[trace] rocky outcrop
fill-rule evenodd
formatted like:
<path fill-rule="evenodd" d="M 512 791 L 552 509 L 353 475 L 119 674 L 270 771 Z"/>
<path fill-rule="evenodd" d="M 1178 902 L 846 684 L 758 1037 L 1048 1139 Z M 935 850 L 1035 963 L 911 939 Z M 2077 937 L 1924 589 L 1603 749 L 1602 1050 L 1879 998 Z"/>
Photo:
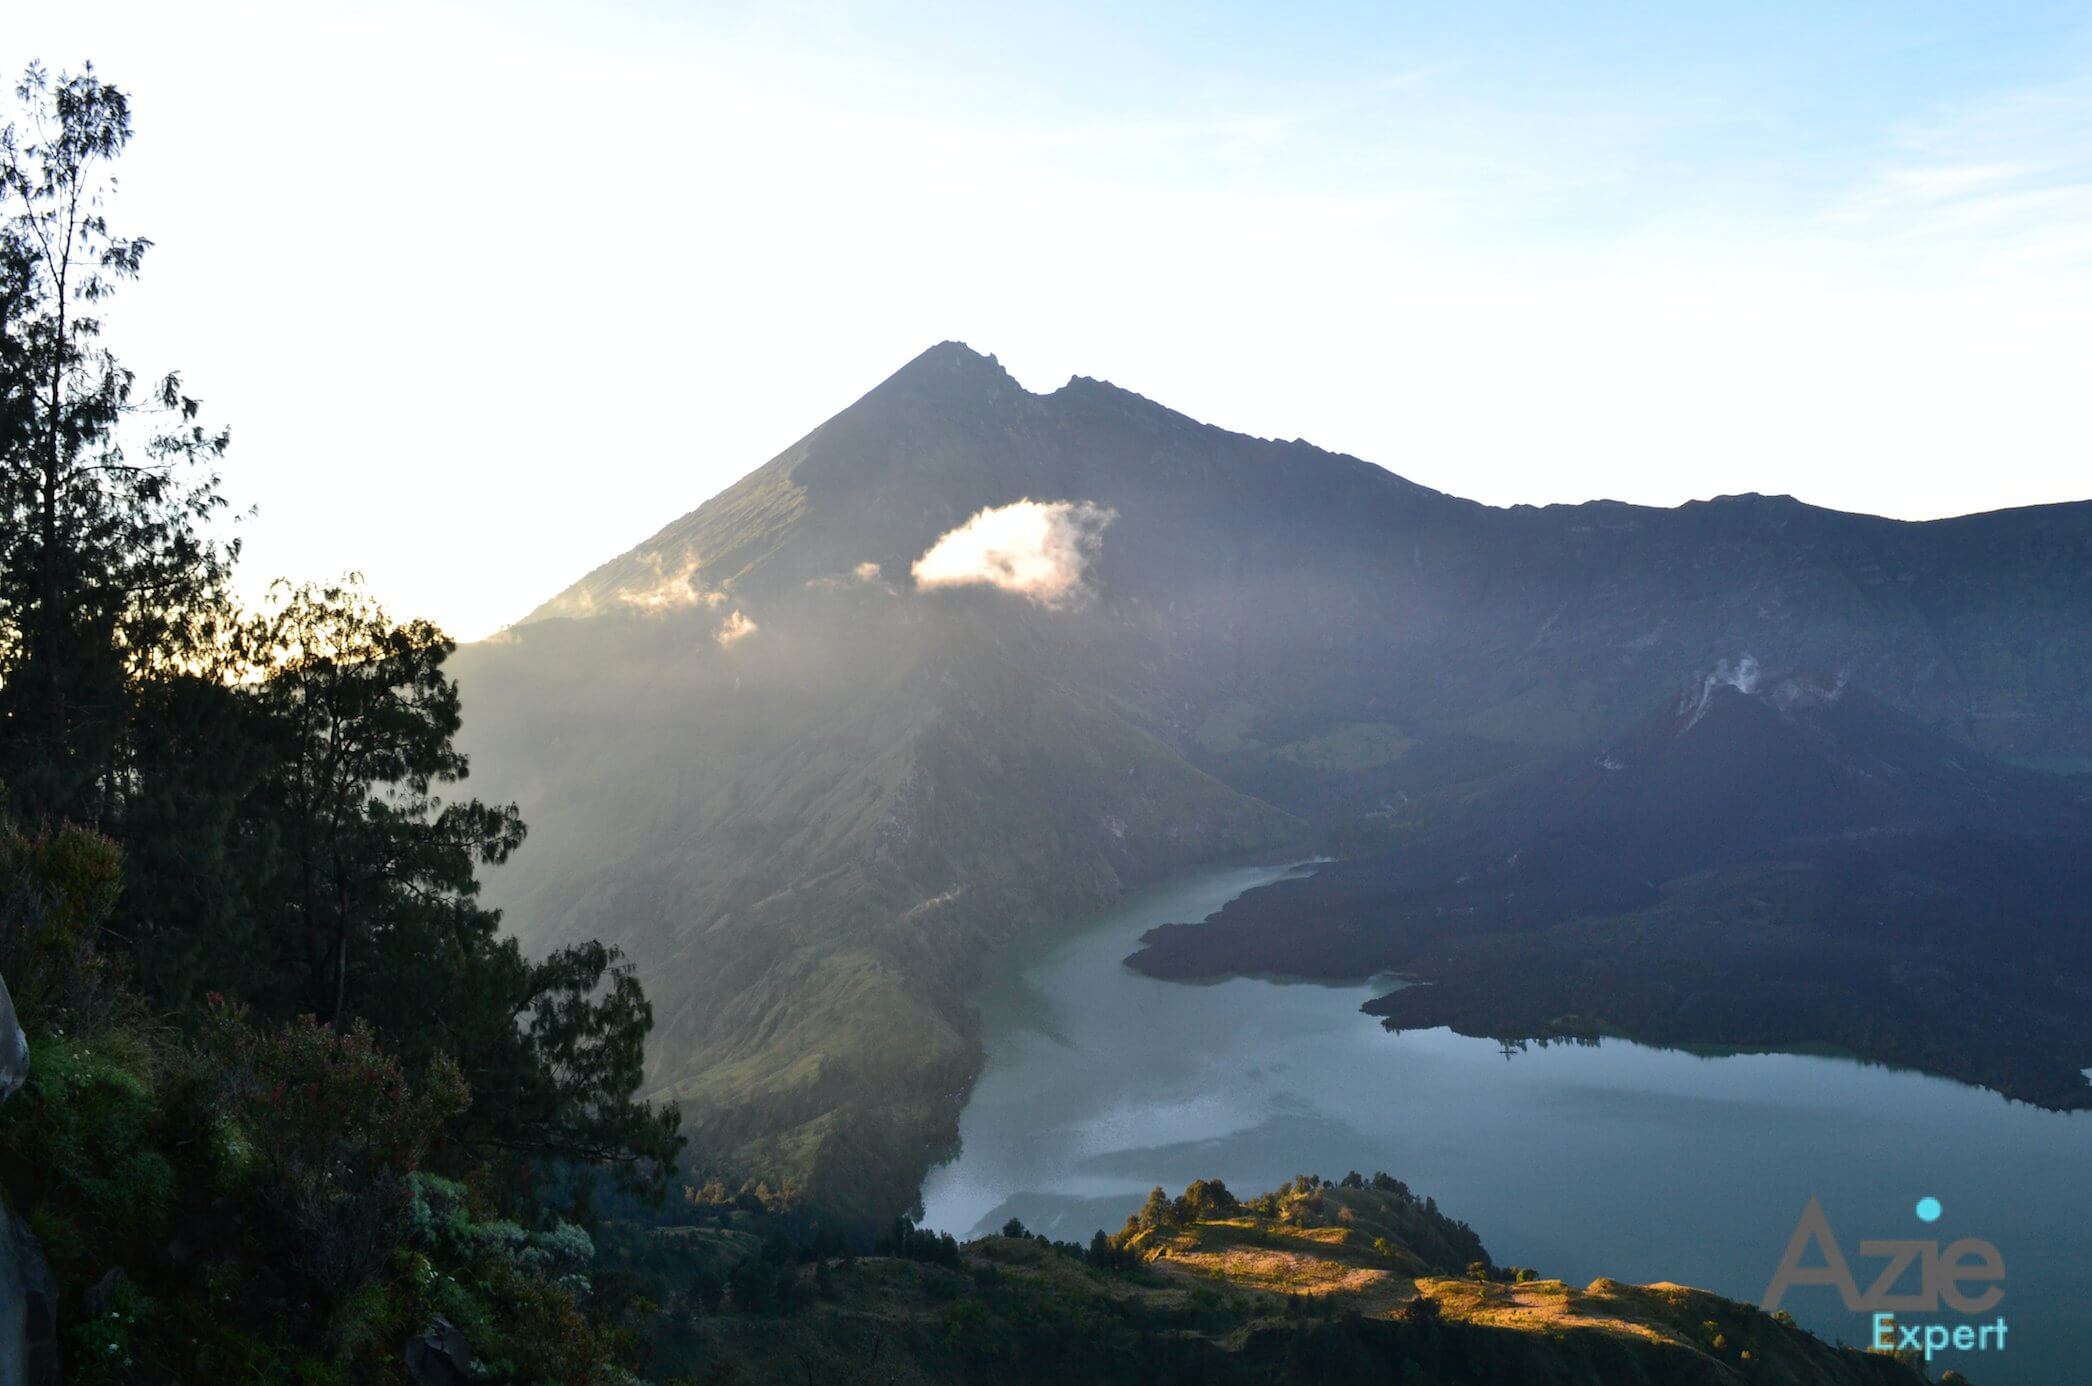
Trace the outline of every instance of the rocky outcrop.
<path fill-rule="evenodd" d="M 13 1095 L 27 1079 L 29 1068 L 29 1054 L 26 1039 L 20 1026 L 4 978 L 0 978 L 0 1103 Z"/>
<path fill-rule="evenodd" d="M 0 1386 L 55 1386 L 59 1379 L 56 1337 L 56 1287 L 39 1244 L 22 1222 L 0 1201 Z M 0 978 L 0 1103 L 4 1103 L 26 1082 L 29 1070 L 29 1051 L 4 980 Z"/>
<path fill-rule="evenodd" d="M 472 1351 L 464 1333 L 446 1318 L 437 1315 L 427 1329 L 409 1340 L 405 1352 L 405 1361 L 410 1382 L 415 1386 L 463 1386 L 474 1379 Z"/>
<path fill-rule="evenodd" d="M 57 1290 L 39 1244 L 20 1219 L 0 1205 L 0 1386 L 55 1386 L 60 1381 L 56 1336 Z"/>

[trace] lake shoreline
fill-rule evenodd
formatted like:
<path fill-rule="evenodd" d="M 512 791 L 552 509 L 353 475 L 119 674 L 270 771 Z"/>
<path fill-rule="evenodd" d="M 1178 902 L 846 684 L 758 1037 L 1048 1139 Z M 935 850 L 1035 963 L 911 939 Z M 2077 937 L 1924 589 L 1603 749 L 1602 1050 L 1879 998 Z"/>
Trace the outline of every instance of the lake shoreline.
<path fill-rule="evenodd" d="M 1258 871 L 1240 866 L 1195 872 L 1138 892 L 1049 942 L 980 990 L 984 1066 L 961 1116 L 960 1146 L 923 1184 L 926 1220 L 960 1236 L 1016 1215 L 1032 1228 L 1075 1240 L 1118 1225 L 1149 1188 L 1213 1176 L 1254 1190 L 1303 1172 L 1386 1169 L 1483 1231 L 1493 1255 L 1577 1282 L 1598 1276 L 1695 1284 L 1747 1301 L 1759 1297 L 1802 1205 L 1816 1195 L 1852 1235 L 1899 1235 L 1916 1192 L 1938 1194 L 1967 1234 L 1990 1237 L 2006 1250 L 2022 1315 L 2016 1367 L 2092 1353 L 2092 1278 L 2045 1235 L 2057 1216 L 2092 1220 L 2092 1199 L 2076 1176 L 2092 1159 L 2092 1127 L 1943 1079 L 1813 1054 L 1700 1055 L 1631 1043 L 1535 1046 L 1514 1054 L 1446 1029 L 1392 1033 L 1358 1010 L 1372 986 L 1228 978 L 1192 985 L 1149 978 L 1123 964 L 1129 939 L 1257 883 Z M 1825 1336 L 1861 1342 L 1867 1326 L 1829 1295 L 1796 1292 L 1795 1315 Z"/>

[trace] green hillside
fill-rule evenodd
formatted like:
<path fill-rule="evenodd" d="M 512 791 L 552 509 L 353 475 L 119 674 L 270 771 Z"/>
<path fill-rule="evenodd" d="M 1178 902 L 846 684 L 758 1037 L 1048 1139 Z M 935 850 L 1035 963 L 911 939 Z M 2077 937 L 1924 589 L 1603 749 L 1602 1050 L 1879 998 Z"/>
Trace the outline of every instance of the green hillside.
<path fill-rule="evenodd" d="M 502 886 L 511 921 L 531 948 L 583 932 L 624 946 L 647 978 L 657 1017 L 651 1090 L 686 1103 L 699 1173 L 761 1178 L 802 1191 L 829 1209 L 874 1221 L 912 1204 L 931 1149 L 956 1140 L 958 1112 L 979 1060 L 966 996 L 991 952 L 1053 921 L 1103 907 L 1125 888 L 1214 857 L 1284 846 L 1301 835 L 1298 821 L 1224 786 L 1079 690 L 1028 675 L 987 623 L 969 634 L 848 621 L 809 604 L 791 623 L 732 649 L 675 646 L 688 629 L 674 618 L 592 624 L 585 665 L 543 657 L 582 635 L 563 621 L 525 629 L 513 644 L 481 648 L 468 678 L 504 689 L 473 720 L 481 744 L 537 748 L 524 762 L 547 789 L 510 788 L 539 814 L 533 832 L 554 849 L 520 856 Z M 599 659 L 605 636 L 619 641 L 614 660 Z M 522 698 L 521 679 L 547 679 Z M 499 720 L 526 706 L 533 720 Z"/>
<path fill-rule="evenodd" d="M 1773 1386 L 1916 1386 L 1925 1375 L 1897 1359 L 1828 1346 L 1785 1319 L 1693 1288 L 1599 1280 L 1582 1288 L 1491 1265 L 1473 1234 L 1385 1175 L 1338 1185 L 1303 1177 L 1275 1193 L 1238 1203 L 1218 1184 L 1196 1183 L 1181 1199 L 1160 1201 L 1160 1217 L 1086 1249 L 1021 1235 L 990 1236 L 959 1246 L 925 1237 L 911 1255 L 818 1259 L 743 1297 L 654 1340 L 660 1373 L 713 1384 L 793 1381 L 920 1382 L 1559 1383 L 1563 1386 Z M 751 1259 L 735 1283 L 754 1287 Z M 716 1240 L 690 1254 L 716 1256 Z"/>

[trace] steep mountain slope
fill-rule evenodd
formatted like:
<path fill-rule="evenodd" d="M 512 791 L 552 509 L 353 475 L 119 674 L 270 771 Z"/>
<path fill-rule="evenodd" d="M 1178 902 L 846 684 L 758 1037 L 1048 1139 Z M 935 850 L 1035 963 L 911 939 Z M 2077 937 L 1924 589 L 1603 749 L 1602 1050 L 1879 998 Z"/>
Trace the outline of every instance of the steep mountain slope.
<path fill-rule="evenodd" d="M 1047 919 L 1101 907 L 1122 887 L 1202 860 L 1289 841 L 1296 821 L 1227 789 L 1082 693 L 1017 666 L 992 623 L 978 630 L 963 609 L 936 623 L 827 609 L 825 593 L 728 650 L 711 640 L 707 617 L 684 614 L 549 628 L 480 653 L 473 684 L 503 689 L 476 708 L 475 734 L 530 768 L 531 780 L 511 783 L 546 850 L 500 883 L 512 917 L 533 947 L 587 930 L 628 949 L 647 979 L 658 1017 L 655 1071 L 662 1090 L 688 1101 L 695 1147 L 736 1173 L 754 1170 L 813 1189 L 831 1205 L 871 1217 L 911 1203 L 932 1142 L 954 1140 L 957 1108 L 978 1061 L 964 993 L 985 953 Z"/>
<path fill-rule="evenodd" d="M 1740 497 L 1664 511 L 1613 504 L 1498 511 L 1422 488 L 1356 458 L 1215 430 L 1114 386 L 1079 378 L 1045 396 L 1024 391 L 992 360 L 951 342 L 932 349 L 767 465 L 546 603 L 506 634 L 458 655 L 477 785 L 521 803 L 533 839 L 489 890 L 531 947 L 588 933 L 623 942 L 638 960 L 662 1019 L 653 1063 L 660 1086 L 687 1099 L 700 1148 L 732 1172 L 761 1172 L 872 1216 L 903 1206 L 952 1124 L 978 1058 L 964 996 L 991 950 L 1186 862 L 1297 843 L 1303 823 L 1348 831 L 1363 813 L 1625 727 L 1688 671 L 1737 650 L 1833 672 L 1948 736 L 1990 752 L 2066 765 L 2092 760 L 2092 506 L 2066 506 L 1918 526 L 1818 510 L 1784 498 Z M 910 577 L 915 562 L 980 511 L 1027 501 L 1078 508 L 1089 528 L 1065 547 L 1079 570 L 1062 600 L 979 586 L 924 589 Z"/>

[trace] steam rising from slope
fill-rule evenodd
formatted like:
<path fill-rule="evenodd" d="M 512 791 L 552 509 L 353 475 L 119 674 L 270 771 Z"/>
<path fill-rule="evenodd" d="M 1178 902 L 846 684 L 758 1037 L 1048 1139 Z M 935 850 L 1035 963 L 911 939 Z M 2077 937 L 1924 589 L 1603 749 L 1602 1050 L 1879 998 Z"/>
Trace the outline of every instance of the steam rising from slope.
<path fill-rule="evenodd" d="M 1692 706 L 1689 718 L 1682 730 L 1689 730 L 1698 723 L 1705 714 L 1717 688 L 1728 687 L 1746 695 L 1755 694 L 1761 679 L 1761 668 L 1758 660 L 1746 651 L 1734 667 L 1725 659 L 1718 660 L 1715 669 L 1702 678 L 1697 700 Z"/>
<path fill-rule="evenodd" d="M 622 582 L 608 594 L 618 605 L 610 610 L 621 609 L 650 618 L 694 610 L 718 611 L 728 606 L 728 593 L 699 581 L 699 564 L 691 558 L 672 568 L 659 554 L 647 554 L 637 560 L 642 572 L 638 579 Z M 729 647 L 758 632 L 757 622 L 737 607 L 729 610 L 712 636 L 719 647 Z M 600 604 L 585 588 L 562 596 L 551 608 L 556 614 L 583 617 L 599 614 Z"/>
<path fill-rule="evenodd" d="M 1088 501 L 1039 502 L 1028 498 L 1003 506 L 984 509 L 938 539 L 914 564 L 911 571 L 920 588 L 983 584 L 1014 593 L 1045 607 L 1059 608 L 1077 604 L 1090 594 L 1085 582 L 1087 566 L 1101 548 L 1103 530 L 1116 518 L 1116 512 Z"/>
<path fill-rule="evenodd" d="M 626 606 L 643 612 L 656 613 L 702 606 L 717 607 L 724 603 L 726 594 L 706 587 L 697 581 L 698 563 L 688 559 L 677 571 L 668 571 L 658 555 L 648 555 L 644 562 L 654 574 L 652 581 L 636 584 L 627 583 L 616 591 L 617 600 Z"/>

